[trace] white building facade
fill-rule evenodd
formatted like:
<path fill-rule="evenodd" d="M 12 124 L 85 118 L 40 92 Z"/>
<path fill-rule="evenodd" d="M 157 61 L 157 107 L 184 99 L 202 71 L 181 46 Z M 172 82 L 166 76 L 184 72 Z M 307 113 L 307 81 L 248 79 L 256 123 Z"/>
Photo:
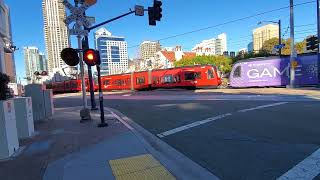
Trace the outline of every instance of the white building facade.
<path fill-rule="evenodd" d="M 100 53 L 101 63 L 101 75 L 108 75 L 119 74 L 124 73 L 128 71 L 128 61 L 127 42 L 126 42 L 124 37 L 120 37 L 114 36 L 108 31 L 104 28 L 100 28 L 95 34 L 95 43 L 96 49 L 98 49 Z"/>
<path fill-rule="evenodd" d="M 57 71 L 66 65 L 60 57 L 61 52 L 64 48 L 69 47 L 69 39 L 67 26 L 65 25 L 64 20 L 66 18 L 66 14 L 64 5 L 58 0 L 43 0 L 42 5 L 43 10 L 44 28 L 45 41 L 47 58 L 48 58 L 48 71 L 52 73 L 55 71 Z"/>
<path fill-rule="evenodd" d="M 228 51 L 227 48 L 227 37 L 226 33 L 223 33 L 219 35 L 217 36 L 219 37 L 206 40 L 204 40 L 200 43 L 195 46 L 192 50 L 192 52 L 194 52 L 198 55 L 223 55 L 223 52 Z"/>

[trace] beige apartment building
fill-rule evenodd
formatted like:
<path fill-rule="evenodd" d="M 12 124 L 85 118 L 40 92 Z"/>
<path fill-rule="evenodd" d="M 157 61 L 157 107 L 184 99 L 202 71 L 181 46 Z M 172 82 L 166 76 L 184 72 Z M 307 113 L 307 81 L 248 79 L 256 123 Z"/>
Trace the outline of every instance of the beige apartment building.
<path fill-rule="evenodd" d="M 143 41 L 145 42 L 141 43 L 140 48 L 140 54 L 142 59 L 145 60 L 149 60 L 154 57 L 157 52 L 161 50 L 161 47 L 159 42 L 151 41 Z"/>
<path fill-rule="evenodd" d="M 43 0 L 42 5 L 43 10 L 44 26 L 44 32 L 45 38 L 46 50 L 48 61 L 48 71 L 52 73 L 52 72 L 59 71 L 62 67 L 66 65 L 60 57 L 61 52 L 64 48 L 69 47 L 69 39 L 67 26 L 65 25 L 64 20 L 66 18 L 66 14 L 64 5 L 58 0 Z"/>
<path fill-rule="evenodd" d="M 258 52 L 262 47 L 265 41 L 266 41 L 273 38 L 278 38 L 279 36 L 279 26 L 274 24 L 270 24 L 254 29 L 253 32 L 253 48 L 254 52 Z"/>

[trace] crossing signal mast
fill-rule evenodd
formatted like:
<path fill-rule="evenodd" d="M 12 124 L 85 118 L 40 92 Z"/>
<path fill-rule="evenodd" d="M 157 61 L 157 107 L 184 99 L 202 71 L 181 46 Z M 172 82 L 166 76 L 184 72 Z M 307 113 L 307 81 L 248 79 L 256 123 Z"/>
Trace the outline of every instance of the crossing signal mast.
<path fill-rule="evenodd" d="M 155 26 L 157 21 L 161 21 L 162 15 L 162 1 L 158 0 L 154 0 L 153 6 L 146 9 L 142 6 L 136 5 L 134 10 L 130 10 L 129 12 L 105 21 L 101 23 L 91 26 L 92 21 L 91 23 L 85 15 L 85 11 L 91 6 L 95 4 L 98 0 L 74 0 L 75 4 L 74 6 L 67 0 L 62 0 L 63 5 L 71 11 L 71 15 L 67 16 L 64 22 L 68 26 L 69 34 L 77 36 L 78 44 L 78 49 L 66 48 L 62 51 L 60 55 L 63 60 L 67 65 L 71 66 L 75 66 L 80 65 L 82 84 L 82 88 L 83 104 L 84 108 L 80 112 L 81 120 L 91 120 L 90 112 L 87 106 L 85 83 L 83 61 L 88 65 L 88 74 L 90 83 L 91 97 L 92 110 L 94 110 L 95 105 L 93 89 L 93 84 L 91 70 L 91 66 L 96 66 L 98 74 L 99 94 L 100 107 L 101 119 L 101 124 L 99 124 L 99 127 L 104 127 L 108 126 L 104 119 L 103 94 L 101 88 L 101 84 L 100 65 L 101 61 L 100 58 L 99 51 L 93 49 L 89 49 L 88 35 L 90 31 L 94 29 L 134 13 L 137 16 L 144 16 L 144 12 L 148 10 L 149 20 L 149 25 Z M 69 25 L 74 23 L 73 28 L 69 28 Z M 81 41 L 82 35 L 84 37 Z"/>
<path fill-rule="evenodd" d="M 154 26 L 156 26 L 156 21 L 161 21 L 162 15 L 162 1 L 156 0 L 154 0 L 154 2 L 153 7 L 148 7 L 149 23 L 149 25 Z"/>

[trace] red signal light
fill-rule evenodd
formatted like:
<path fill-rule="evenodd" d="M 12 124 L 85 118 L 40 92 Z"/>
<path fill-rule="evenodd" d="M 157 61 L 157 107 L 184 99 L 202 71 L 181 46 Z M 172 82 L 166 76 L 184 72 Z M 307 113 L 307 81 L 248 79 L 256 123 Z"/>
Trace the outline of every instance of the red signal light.
<path fill-rule="evenodd" d="M 99 58 L 99 52 L 93 49 L 88 49 L 84 51 L 83 54 L 84 60 L 87 65 L 92 66 L 99 64 L 100 59 Z"/>

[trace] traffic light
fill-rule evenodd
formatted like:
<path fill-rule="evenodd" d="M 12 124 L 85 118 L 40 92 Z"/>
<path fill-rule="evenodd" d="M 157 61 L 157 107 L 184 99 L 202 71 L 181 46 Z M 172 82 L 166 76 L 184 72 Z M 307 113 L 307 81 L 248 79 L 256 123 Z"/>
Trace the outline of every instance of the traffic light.
<path fill-rule="evenodd" d="M 83 55 L 83 59 L 85 63 L 89 66 L 101 65 L 99 64 L 101 63 L 100 58 L 99 51 L 97 51 L 93 49 L 86 49 L 85 51 L 84 49 Z"/>
<path fill-rule="evenodd" d="M 162 2 L 157 0 L 154 0 L 154 16 L 156 21 L 160 21 L 162 17 L 162 9 L 161 5 L 162 7 Z"/>
<path fill-rule="evenodd" d="M 71 66 L 75 66 L 79 64 L 79 57 L 77 52 L 78 51 L 72 48 L 66 48 L 64 49 L 63 49 L 60 55 L 61 59 L 68 65 Z"/>
<path fill-rule="evenodd" d="M 307 36 L 306 43 L 306 47 L 308 51 L 313 51 L 317 49 L 318 47 L 318 40 L 317 36 L 309 36 L 308 38 Z"/>
<path fill-rule="evenodd" d="M 154 0 L 154 2 L 153 7 L 148 7 L 149 23 L 149 25 L 155 26 L 156 25 L 156 21 L 160 21 L 162 17 L 162 2 L 158 0 Z"/>
<path fill-rule="evenodd" d="M 149 25 L 155 26 L 156 25 L 156 21 L 154 15 L 154 7 L 148 7 L 149 22 Z"/>

